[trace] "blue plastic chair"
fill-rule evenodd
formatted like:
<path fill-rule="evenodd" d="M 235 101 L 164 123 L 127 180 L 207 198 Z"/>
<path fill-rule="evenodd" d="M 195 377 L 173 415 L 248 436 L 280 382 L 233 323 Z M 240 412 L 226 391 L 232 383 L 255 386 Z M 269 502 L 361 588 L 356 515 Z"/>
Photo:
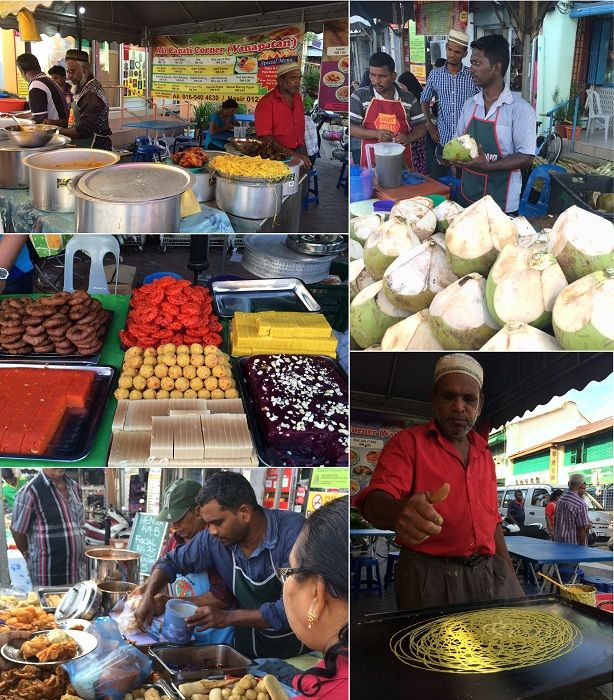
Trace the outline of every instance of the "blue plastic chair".
<path fill-rule="evenodd" d="M 199 146 L 199 142 L 197 140 L 191 139 L 188 141 L 186 141 L 178 145 L 177 149 L 174 150 L 174 152 L 180 152 L 185 150 L 189 148 L 197 147 Z"/>
<path fill-rule="evenodd" d="M 159 146 L 152 144 L 144 144 L 139 146 L 133 154 L 133 162 L 152 162 L 160 160 L 161 155 L 165 150 Z"/>
<path fill-rule="evenodd" d="M 384 577 L 384 587 L 387 587 L 388 584 L 393 582 L 394 578 L 394 569 L 396 564 L 399 559 L 400 553 L 399 551 L 389 552 L 387 559 L 387 565 Z"/>
<path fill-rule="evenodd" d="M 382 587 L 379 563 L 375 557 L 355 557 L 353 564 L 352 592 L 355 600 L 359 598 L 360 591 L 369 593 L 376 592 L 382 597 Z M 362 577 L 363 568 L 365 571 L 365 578 Z"/>
<path fill-rule="evenodd" d="M 307 186 L 307 193 L 302 202 L 303 209 L 307 211 L 309 204 L 314 202 L 319 205 L 318 173 L 317 168 L 313 167 L 309 170 Z M 313 188 L 312 185 L 312 179 L 313 181 Z"/>
<path fill-rule="evenodd" d="M 181 145 L 194 142 L 195 145 L 199 145 L 197 141 L 191 136 L 177 136 L 174 140 L 172 151 L 174 154 L 178 150 Z"/>
<path fill-rule="evenodd" d="M 551 188 L 551 179 L 549 174 L 551 171 L 560 172 L 566 172 L 564 167 L 554 164 L 542 164 L 533 169 L 529 177 L 520 201 L 518 209 L 518 215 L 529 218 L 547 215 Z M 542 180 L 543 185 L 537 203 L 529 202 L 529 198 L 536 180 Z"/>

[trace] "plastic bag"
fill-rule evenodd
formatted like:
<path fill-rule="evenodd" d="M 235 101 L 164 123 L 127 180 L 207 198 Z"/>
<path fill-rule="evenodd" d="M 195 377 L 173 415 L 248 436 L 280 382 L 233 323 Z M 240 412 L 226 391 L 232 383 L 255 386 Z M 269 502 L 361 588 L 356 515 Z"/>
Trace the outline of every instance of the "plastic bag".
<path fill-rule="evenodd" d="M 116 620 L 119 630 L 122 635 L 127 635 L 139 631 L 139 626 L 135 617 L 135 613 L 142 599 L 142 595 L 136 595 L 126 599 L 121 613 Z"/>
<path fill-rule="evenodd" d="M 142 685 L 151 674 L 153 662 L 121 637 L 117 624 L 109 618 L 97 618 L 87 631 L 98 638 L 98 645 L 94 651 L 80 659 L 68 662 L 64 666 L 76 693 L 85 700 L 122 700 L 125 694 Z"/>

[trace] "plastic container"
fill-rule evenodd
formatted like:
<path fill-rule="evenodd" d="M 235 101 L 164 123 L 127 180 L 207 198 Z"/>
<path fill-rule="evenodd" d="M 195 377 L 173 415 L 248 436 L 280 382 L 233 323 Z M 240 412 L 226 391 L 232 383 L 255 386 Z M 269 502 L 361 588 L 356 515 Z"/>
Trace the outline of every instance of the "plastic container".
<path fill-rule="evenodd" d="M 389 213 L 396 203 L 394 200 L 379 200 L 373 203 L 373 213 Z"/>
<path fill-rule="evenodd" d="M 27 106 L 27 102 L 23 100 L 14 98 L 0 98 L 0 112 L 15 112 L 24 111 Z"/>
<path fill-rule="evenodd" d="M 374 164 L 377 177 L 378 188 L 393 188 L 401 186 L 404 167 L 404 145 L 393 143 L 377 143 L 375 144 L 366 144 L 365 151 L 368 166 L 371 170 Z"/>
<path fill-rule="evenodd" d="M 165 610 L 162 631 L 163 636 L 171 642 L 175 644 L 187 644 L 193 637 L 194 630 L 188 627 L 185 620 L 196 613 L 197 606 L 191 603 L 178 599 L 172 599 L 167 602 Z"/>
<path fill-rule="evenodd" d="M 152 273 L 146 276 L 143 281 L 143 284 L 151 284 L 154 280 L 159 279 L 165 277 L 171 277 L 177 279 L 182 279 L 181 275 L 173 272 L 155 272 L 157 273 Z"/>
<path fill-rule="evenodd" d="M 357 165 L 352 165 L 350 168 L 350 202 L 362 201 L 371 199 L 373 195 L 373 172 L 367 169 L 363 169 Z"/>
<path fill-rule="evenodd" d="M 436 195 L 425 195 L 425 197 L 429 199 L 433 202 L 434 206 L 434 208 L 436 207 L 443 202 L 446 201 L 446 197 L 442 195 L 438 195 L 434 194 Z"/>
<path fill-rule="evenodd" d="M 234 138 L 245 138 L 247 134 L 247 126 L 234 126 L 233 129 Z"/>
<path fill-rule="evenodd" d="M 614 192 L 614 177 L 598 175 L 583 175 L 575 173 L 563 173 L 551 172 L 551 191 L 548 209 L 548 213 L 557 216 L 570 207 L 574 205 L 614 222 L 614 211 L 606 211 L 593 208 L 588 202 L 588 197 L 595 191 L 609 193 Z"/>

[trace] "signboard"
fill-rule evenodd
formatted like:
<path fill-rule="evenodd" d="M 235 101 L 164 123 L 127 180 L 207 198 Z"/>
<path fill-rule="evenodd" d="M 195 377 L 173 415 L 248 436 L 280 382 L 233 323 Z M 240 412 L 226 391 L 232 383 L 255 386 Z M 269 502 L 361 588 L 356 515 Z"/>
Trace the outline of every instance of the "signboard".
<path fill-rule="evenodd" d="M 145 74 L 146 64 L 146 49 L 128 44 L 123 44 L 122 71 L 122 83 L 128 90 L 128 95 L 135 95 L 144 96 L 146 80 Z"/>
<path fill-rule="evenodd" d="M 342 492 L 310 492 L 309 494 L 306 514 L 309 515 L 327 503 L 341 497 L 347 496 L 347 494 Z"/>
<path fill-rule="evenodd" d="M 159 557 L 168 532 L 169 525 L 168 523 L 157 521 L 157 514 L 138 512 L 133 523 L 128 545 L 129 550 L 141 553 L 140 566 L 141 575 L 150 573 L 153 565 Z"/>
<path fill-rule="evenodd" d="M 277 85 L 276 71 L 279 64 L 290 62 L 301 63 L 304 28 L 303 23 L 261 34 L 235 34 L 223 32 L 183 36 L 163 36 L 154 38 L 151 94 L 155 97 L 185 100 L 197 100 L 219 103 L 230 97 L 253 108 L 260 98 Z"/>
<path fill-rule="evenodd" d="M 162 471 L 161 467 L 153 467 L 149 469 L 148 476 L 147 485 L 146 512 L 159 512 L 160 506 L 161 484 L 161 475 Z"/>
<path fill-rule="evenodd" d="M 323 50 L 320 68 L 320 84 L 318 98 L 319 106 L 326 110 L 338 112 L 347 112 L 349 99 L 349 25 L 348 18 L 333 20 L 324 23 L 324 31 Z"/>
<path fill-rule="evenodd" d="M 310 485 L 312 489 L 348 489 L 348 472 L 346 468 L 318 468 L 312 470 L 312 475 Z"/>
<path fill-rule="evenodd" d="M 468 4 L 467 0 L 451 2 L 441 2 L 425 0 L 414 3 L 414 10 L 416 17 L 416 33 L 422 35 L 435 36 L 433 35 L 446 36 L 451 28 L 466 31 L 468 19 Z"/>
<path fill-rule="evenodd" d="M 417 79 L 422 83 L 426 83 L 426 49 L 424 36 L 416 34 L 416 23 L 412 20 L 408 22 L 409 28 L 409 34 L 410 70 Z"/>

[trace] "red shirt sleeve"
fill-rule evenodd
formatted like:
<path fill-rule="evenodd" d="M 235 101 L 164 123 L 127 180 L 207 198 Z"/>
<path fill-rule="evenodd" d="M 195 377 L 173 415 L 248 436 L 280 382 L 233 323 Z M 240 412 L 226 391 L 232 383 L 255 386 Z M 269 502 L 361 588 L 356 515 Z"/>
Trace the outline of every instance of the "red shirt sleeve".
<path fill-rule="evenodd" d="M 398 433 L 386 443 L 380 455 L 369 485 L 358 493 L 354 498 L 353 505 L 363 514 L 364 505 L 367 498 L 370 493 L 377 490 L 386 492 L 396 499 L 404 498 L 411 493 L 414 475 L 415 455 L 415 439 L 410 431 L 405 430 Z"/>
<path fill-rule="evenodd" d="M 265 95 L 257 104 L 254 114 L 255 116 L 255 127 L 257 136 L 273 136 L 273 128 L 272 109 L 273 105 L 272 100 Z"/>

